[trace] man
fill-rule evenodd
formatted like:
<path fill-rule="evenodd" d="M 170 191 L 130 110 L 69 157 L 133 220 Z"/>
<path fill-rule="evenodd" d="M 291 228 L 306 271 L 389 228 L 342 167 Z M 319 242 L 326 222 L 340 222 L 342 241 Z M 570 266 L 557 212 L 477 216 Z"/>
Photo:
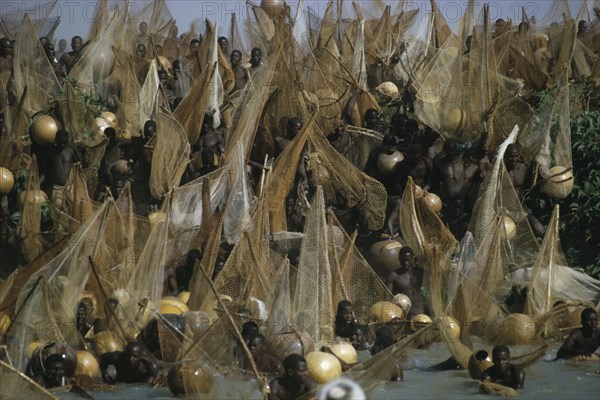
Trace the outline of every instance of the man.
<path fill-rule="evenodd" d="M 392 272 L 387 278 L 386 283 L 388 288 L 394 296 L 399 293 L 404 294 L 410 298 L 412 305 L 408 317 L 409 318 L 415 315 L 424 313 L 424 308 L 421 290 L 423 279 L 423 271 L 415 267 L 414 258 L 414 252 L 412 248 L 405 246 L 400 249 L 399 253 L 400 267 Z"/>
<path fill-rule="evenodd" d="M 316 384 L 308 375 L 306 361 L 302 356 L 296 354 L 292 354 L 284 359 L 283 364 L 285 375 L 276 378 L 270 382 L 271 393 L 267 396 L 269 400 L 291 400 L 298 399 L 316 388 Z"/>
<path fill-rule="evenodd" d="M 136 47 L 136 55 L 141 58 L 145 58 L 146 57 L 147 49 L 145 45 L 141 43 L 139 43 Z"/>
<path fill-rule="evenodd" d="M 251 50 L 250 62 L 250 66 L 252 71 L 256 71 L 263 63 L 262 62 L 263 57 L 261 48 L 256 47 Z"/>
<path fill-rule="evenodd" d="M 11 41 L 7 38 L 0 38 L 0 72 L 9 71 L 13 71 L 13 65 L 14 47 Z"/>
<path fill-rule="evenodd" d="M 151 360 L 142 356 L 142 344 L 136 340 L 128 343 L 124 352 L 118 351 L 106 353 L 100 356 L 100 368 L 102 376 L 104 382 L 112 384 L 117 382 L 134 383 L 153 383 L 158 373 L 158 365 Z M 111 377 L 108 373 L 108 368 L 112 364 L 116 370 L 116 377 Z"/>
<path fill-rule="evenodd" d="M 82 38 L 79 36 L 73 36 L 71 43 L 72 51 L 63 54 L 59 59 L 59 63 L 64 66 L 66 71 L 66 75 L 69 74 L 79 56 L 79 54 L 82 48 L 83 44 Z"/>
<path fill-rule="evenodd" d="M 58 43 L 58 49 L 56 52 L 56 56 L 58 59 L 66 52 L 67 42 L 65 39 L 60 39 Z"/>
<path fill-rule="evenodd" d="M 563 344 L 558 351 L 557 358 L 569 359 L 575 357 L 583 359 L 600 359 L 600 357 L 594 353 L 600 346 L 600 333 L 598 329 L 598 313 L 592 308 L 585 308 L 581 314 L 581 323 L 582 327 L 572 330 Z"/>
<path fill-rule="evenodd" d="M 222 36 L 218 38 L 218 44 L 221 50 L 225 56 L 228 56 L 228 40 L 226 37 Z"/>
<path fill-rule="evenodd" d="M 492 360 L 494 365 L 483 372 L 481 377 L 481 381 L 486 381 L 510 387 L 514 389 L 520 389 L 524 387 L 525 373 L 521 367 L 510 363 L 510 354 L 509 349 L 505 346 L 501 345 L 495 347 L 492 351 Z"/>
<path fill-rule="evenodd" d="M 52 44 L 49 43 L 44 46 L 44 50 L 50 64 L 57 78 L 61 79 L 65 77 L 65 74 L 62 66 L 56 58 L 54 47 Z"/>
<path fill-rule="evenodd" d="M 278 157 L 300 132 L 303 127 L 303 121 L 297 117 L 293 117 L 288 120 L 286 128 L 286 132 L 285 136 L 275 138 L 276 150 L 275 157 Z"/>
<path fill-rule="evenodd" d="M 242 53 L 237 50 L 233 50 L 230 57 L 230 62 L 232 70 L 234 74 L 234 79 L 235 81 L 234 86 L 230 93 L 230 94 L 235 92 L 244 88 L 248 80 L 247 70 L 243 67 L 241 63 L 242 57 Z"/>
<path fill-rule="evenodd" d="M 51 354 L 45 361 L 45 369 L 41 376 L 34 377 L 35 380 L 46 388 L 54 388 L 63 386 L 71 383 L 71 377 L 67 376 L 66 372 L 67 366 L 67 362 L 63 355 L 64 354 Z"/>
<path fill-rule="evenodd" d="M 149 37 L 148 34 L 148 25 L 146 22 L 142 21 L 143 22 L 140 22 L 138 26 L 139 30 L 139 35 L 138 33 L 135 37 L 136 43 L 140 43 L 146 45 L 148 42 Z"/>
<path fill-rule="evenodd" d="M 68 179 L 70 171 L 74 164 L 78 161 L 74 148 L 68 144 L 68 133 L 62 129 L 57 132 L 54 144 L 50 150 L 49 163 L 49 174 L 44 176 L 43 183 L 43 189 L 53 197 L 61 192 Z"/>
<path fill-rule="evenodd" d="M 202 252 L 198 249 L 192 249 L 187 253 L 185 265 L 180 267 L 175 270 L 175 274 L 177 286 L 177 292 L 189 291 L 189 285 L 194 271 L 194 267 L 197 261 L 200 261 L 202 258 Z"/>
<path fill-rule="evenodd" d="M 352 303 L 347 300 L 343 300 L 338 303 L 336 317 L 335 315 L 334 330 L 335 336 L 344 339 L 351 339 L 355 333 L 355 329 L 358 324 L 358 322 L 354 316 L 353 307 Z"/>

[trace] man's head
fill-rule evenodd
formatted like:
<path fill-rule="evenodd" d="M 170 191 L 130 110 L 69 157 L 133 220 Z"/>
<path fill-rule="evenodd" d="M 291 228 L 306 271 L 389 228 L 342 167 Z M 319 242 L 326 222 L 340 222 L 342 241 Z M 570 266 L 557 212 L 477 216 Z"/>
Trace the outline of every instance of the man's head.
<path fill-rule="evenodd" d="M 337 316 L 342 318 L 344 322 L 348 323 L 351 323 L 354 317 L 353 312 L 353 307 L 351 302 L 347 300 L 343 300 L 338 303 L 337 312 Z"/>
<path fill-rule="evenodd" d="M 291 139 L 295 138 L 302 129 L 303 125 L 303 123 L 301 119 L 295 117 L 288 119 L 287 125 L 287 129 L 286 136 L 290 139 Z"/>
<path fill-rule="evenodd" d="M 508 370 L 510 363 L 510 351 L 505 345 L 500 345 L 493 348 L 492 353 L 492 360 L 496 368 L 502 370 Z"/>
<path fill-rule="evenodd" d="M 496 20 L 494 27 L 495 35 L 499 36 L 503 34 L 507 31 L 508 27 L 508 25 L 506 21 L 505 20 L 500 18 Z"/>
<path fill-rule="evenodd" d="M 67 41 L 64 39 L 60 39 L 58 43 L 58 47 L 59 51 L 64 51 L 66 49 L 67 45 Z"/>
<path fill-rule="evenodd" d="M 139 29 L 140 33 L 144 35 L 147 34 L 148 30 L 148 24 L 145 22 L 143 21 L 139 23 Z"/>
<path fill-rule="evenodd" d="M 145 45 L 141 43 L 136 46 L 136 55 L 141 58 L 145 58 L 147 50 Z"/>
<path fill-rule="evenodd" d="M 189 48 L 189 49 L 192 55 L 194 55 L 198 54 L 200 46 L 200 41 L 197 39 L 193 39 L 190 41 Z"/>
<path fill-rule="evenodd" d="M 230 61 L 232 66 L 235 66 L 240 64 L 242 59 L 242 53 L 238 50 L 233 50 L 230 56 Z"/>
<path fill-rule="evenodd" d="M 14 54 L 14 47 L 11 41 L 7 38 L 1 38 L 0 41 L 0 56 L 5 57 L 12 57 Z"/>
<path fill-rule="evenodd" d="M 504 161 L 505 165 L 508 170 L 512 170 L 519 160 L 519 153 L 517 148 L 515 144 L 509 144 L 506 149 L 504 157 Z"/>
<path fill-rule="evenodd" d="M 44 51 L 47 57 L 50 61 L 54 61 L 55 55 L 55 51 L 54 46 L 50 43 L 46 43 L 48 44 L 44 45 Z"/>
<path fill-rule="evenodd" d="M 59 147 L 64 147 L 68 142 L 69 136 L 67 132 L 63 129 L 61 129 L 57 131 L 55 139 L 55 144 Z"/>
<path fill-rule="evenodd" d="M 459 149 L 458 143 L 456 140 L 452 139 L 447 139 L 444 143 L 443 149 L 444 153 L 447 157 L 451 158 L 455 157 L 458 153 L 458 147 Z"/>
<path fill-rule="evenodd" d="M 258 67 L 261 64 L 262 60 L 262 50 L 256 47 L 251 50 L 250 64 L 254 67 Z"/>
<path fill-rule="evenodd" d="M 400 249 L 399 254 L 399 259 L 401 266 L 406 268 L 407 267 L 412 265 L 414 261 L 414 252 L 412 248 L 407 246 L 405 246 Z"/>
<path fill-rule="evenodd" d="M 186 258 L 186 262 L 187 264 L 191 264 L 193 265 L 196 261 L 201 260 L 202 256 L 201 250 L 197 249 L 191 249 L 187 254 Z"/>
<path fill-rule="evenodd" d="M 201 155 L 203 166 L 214 166 L 215 162 L 214 161 L 214 152 L 211 148 L 207 147 L 206 147 L 202 149 Z"/>
<path fill-rule="evenodd" d="M 86 304 L 82 301 L 81 301 L 78 306 L 77 313 L 77 324 L 78 326 L 83 324 L 87 322 L 89 311 L 89 310 Z"/>
<path fill-rule="evenodd" d="M 124 352 L 128 357 L 130 363 L 135 364 L 139 362 L 141 358 L 143 348 L 141 342 L 137 341 L 130 341 L 125 348 Z"/>
<path fill-rule="evenodd" d="M 83 41 L 81 37 L 79 36 L 74 36 L 71 41 L 71 45 L 72 49 L 75 53 L 77 53 L 81 50 L 83 43 Z"/>
<path fill-rule="evenodd" d="M 242 325 L 242 329 L 241 334 L 242 336 L 247 342 L 255 336 L 259 334 L 259 327 L 257 323 L 253 321 L 248 321 Z"/>
<path fill-rule="evenodd" d="M 39 38 L 39 41 L 42 46 L 43 47 L 50 43 L 49 39 L 47 38 L 49 37 L 44 36 Z"/>
<path fill-rule="evenodd" d="M 161 69 L 158 71 L 158 75 L 160 83 L 160 84 L 164 86 L 166 83 L 168 79 L 168 74 L 165 70 Z"/>
<path fill-rule="evenodd" d="M 63 354 L 52 354 L 45 360 L 45 364 L 46 368 L 44 382 L 46 387 L 51 388 L 62 386 L 63 382 L 63 378 L 66 373 L 66 356 Z"/>
<path fill-rule="evenodd" d="M 147 120 L 144 125 L 143 132 L 144 130 L 144 137 L 147 139 L 151 138 L 156 132 L 156 122 L 152 120 Z"/>
<path fill-rule="evenodd" d="M 375 126 L 379 117 L 380 112 L 375 109 L 368 109 L 365 113 L 364 118 L 366 127 L 372 130 Z"/>
<path fill-rule="evenodd" d="M 580 20 L 578 24 L 578 33 L 581 34 L 587 32 L 588 26 L 588 25 L 587 21 L 583 20 Z"/>
<path fill-rule="evenodd" d="M 226 54 L 227 52 L 228 44 L 228 40 L 226 37 L 222 36 L 218 38 L 218 44 L 222 51 L 222 52 Z"/>
<path fill-rule="evenodd" d="M 305 358 L 297 354 L 291 354 L 285 358 L 283 362 L 283 366 L 286 376 L 299 383 L 304 383 L 308 378 L 308 373 L 307 366 Z"/>
<path fill-rule="evenodd" d="M 259 333 L 260 334 L 258 334 L 254 336 L 249 340 L 248 347 L 251 353 L 253 353 L 258 349 L 264 344 L 266 340 L 265 336 Z"/>
<path fill-rule="evenodd" d="M 587 308 L 582 311 L 581 315 L 581 319 L 582 329 L 587 332 L 594 332 L 598 330 L 598 315 L 596 311 L 592 308 Z"/>

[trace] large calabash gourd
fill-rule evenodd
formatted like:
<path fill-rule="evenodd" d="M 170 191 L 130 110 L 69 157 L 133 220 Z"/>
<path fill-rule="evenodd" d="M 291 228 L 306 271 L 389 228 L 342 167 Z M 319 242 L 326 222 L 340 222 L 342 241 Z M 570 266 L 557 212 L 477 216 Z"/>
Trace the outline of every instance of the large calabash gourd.
<path fill-rule="evenodd" d="M 431 318 L 428 315 L 424 314 L 419 314 L 414 316 L 411 320 L 411 329 L 414 333 L 415 332 L 424 327 L 425 327 L 433 322 Z"/>
<path fill-rule="evenodd" d="M 59 128 L 58 124 L 54 118 L 48 115 L 39 115 L 34 119 L 33 124 L 31 128 L 31 132 L 33 140 L 38 144 L 42 146 L 48 146 L 54 143 Z"/>
<path fill-rule="evenodd" d="M 535 338 L 536 328 L 535 324 L 531 318 L 527 315 L 518 313 L 514 313 L 509 315 L 501 321 L 499 329 L 499 338 L 504 345 L 511 345 L 531 343 Z"/>
<path fill-rule="evenodd" d="M 282 362 L 288 356 L 292 354 L 297 354 L 303 356 L 315 350 L 315 345 L 313 340 L 309 334 L 304 332 L 285 333 L 279 334 L 268 340 L 267 345 L 267 353 Z"/>
<path fill-rule="evenodd" d="M 271 18 L 275 18 L 279 16 L 283 11 L 285 7 L 285 0 L 262 0 L 260 6 Z"/>
<path fill-rule="evenodd" d="M 395 270 L 401 267 L 399 259 L 399 252 L 403 245 L 398 240 L 392 239 L 394 240 L 385 240 L 374 243 L 368 251 L 368 262 L 377 274 L 381 276 L 386 277 Z"/>
<path fill-rule="evenodd" d="M 60 354 L 65 362 L 65 376 L 72 377 L 76 371 L 77 363 L 77 355 L 75 350 L 67 344 L 63 342 L 52 342 L 37 346 L 33 352 L 30 358 L 29 368 L 31 373 L 34 375 L 41 375 L 46 369 L 46 361 L 51 355 Z"/>
<path fill-rule="evenodd" d="M 350 343 L 344 342 L 338 342 L 329 346 L 333 354 L 338 358 L 343 361 L 347 364 L 355 364 L 358 358 L 357 353 L 354 347 Z"/>
<path fill-rule="evenodd" d="M 441 120 L 442 129 L 446 132 L 453 134 L 460 133 L 467 126 L 468 117 L 466 113 L 462 109 L 458 108 L 453 108 L 443 115 L 442 122 Z"/>
<path fill-rule="evenodd" d="M 309 376 L 317 383 L 320 384 L 326 383 L 341 376 L 342 372 L 342 368 L 338 359 L 332 354 L 321 352 L 311 352 L 305 356 Z"/>
<path fill-rule="evenodd" d="M 433 193 L 428 192 L 423 195 L 422 199 L 430 210 L 435 213 L 437 213 L 441 212 L 442 208 L 442 202 L 440 198 L 440 197 Z"/>
<path fill-rule="evenodd" d="M 99 364 L 95 357 L 90 353 L 86 351 L 76 351 L 77 362 L 77 366 L 75 372 L 75 377 L 81 377 L 83 376 L 91 378 L 95 378 L 100 376 Z"/>
<path fill-rule="evenodd" d="M 369 316 L 370 322 L 388 322 L 394 319 L 401 319 L 405 316 L 404 310 L 397 305 L 390 302 L 382 301 L 375 303 L 370 309 Z"/>
<path fill-rule="evenodd" d="M 159 313 L 164 314 L 173 314 L 180 315 L 190 310 L 188 307 L 182 300 L 177 297 L 171 296 L 166 296 L 159 300 L 157 305 Z"/>
<path fill-rule="evenodd" d="M 93 339 L 96 344 L 96 353 L 100 356 L 103 354 L 116 351 L 122 351 L 123 347 L 115 337 L 110 331 L 102 331 L 94 335 Z"/>
<path fill-rule="evenodd" d="M 401 307 L 406 315 L 410 311 L 412 304 L 412 303 L 409 297 L 404 294 L 399 293 L 394 296 L 392 300 L 393 303 Z"/>
<path fill-rule="evenodd" d="M 14 176 L 10 170 L 4 167 L 0 167 L 0 195 L 6 195 L 10 193 L 14 186 Z"/>
<path fill-rule="evenodd" d="M 461 330 L 459 323 L 453 318 L 449 316 L 443 316 L 438 323 L 438 327 L 442 333 L 443 337 L 447 340 L 457 340 L 460 338 Z"/>
<path fill-rule="evenodd" d="M 24 191 L 19 194 L 19 201 L 21 205 L 26 203 L 31 204 L 40 204 L 49 201 L 45 192 L 39 189 L 33 189 L 35 190 Z"/>
<path fill-rule="evenodd" d="M 494 365 L 493 364 L 490 353 L 486 350 L 478 350 L 471 355 L 468 362 L 468 370 L 471 378 L 475 379 L 479 379 L 484 371 Z"/>
<path fill-rule="evenodd" d="M 383 152 L 378 156 L 377 161 L 377 168 L 380 173 L 387 176 L 391 176 L 395 174 L 399 164 L 404 160 L 404 155 L 396 149 L 388 153 Z"/>
<path fill-rule="evenodd" d="M 543 183 L 541 190 L 550 196 L 557 199 L 563 199 L 569 195 L 573 189 L 574 183 L 572 169 L 561 166 L 554 166 L 549 171 L 550 177 Z"/>
<path fill-rule="evenodd" d="M 384 102 L 390 102 L 395 100 L 399 98 L 399 89 L 393 82 L 387 81 L 382 83 L 376 87 L 376 91 Z"/>
<path fill-rule="evenodd" d="M 213 386 L 214 381 L 213 376 L 208 370 L 196 363 L 190 362 L 184 362 L 180 364 L 173 366 L 169 371 L 167 376 L 168 386 L 173 395 L 178 396 L 182 396 L 188 394 L 192 395 L 200 393 L 206 394 L 210 392 Z"/>
<path fill-rule="evenodd" d="M 504 231 L 504 236 L 502 236 L 508 240 L 512 240 L 515 237 L 517 230 L 516 226 L 514 222 L 511 218 L 507 216 L 503 216 L 502 219 Z"/>

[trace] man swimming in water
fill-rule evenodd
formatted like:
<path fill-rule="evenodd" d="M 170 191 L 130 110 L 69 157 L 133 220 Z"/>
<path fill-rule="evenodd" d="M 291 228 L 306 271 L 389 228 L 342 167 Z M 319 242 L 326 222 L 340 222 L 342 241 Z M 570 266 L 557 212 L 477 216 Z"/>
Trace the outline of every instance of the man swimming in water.
<path fill-rule="evenodd" d="M 572 330 L 563 344 L 558 351 L 557 358 L 569 359 L 575 357 L 580 357 L 588 359 L 599 358 L 594 352 L 600 347 L 600 333 L 598 329 L 598 313 L 592 308 L 585 308 L 581 314 L 581 323 L 582 327 Z"/>
<path fill-rule="evenodd" d="M 308 376 L 306 360 L 302 356 L 295 354 L 291 354 L 284 359 L 283 364 L 285 375 L 276 378 L 270 382 L 271 392 L 268 397 L 269 400 L 291 400 L 299 398 L 316 388 L 315 382 Z"/>
<path fill-rule="evenodd" d="M 158 373 L 158 365 L 153 361 L 142 356 L 142 343 L 137 341 L 128 342 L 124 352 L 118 351 L 106 353 L 100 356 L 100 368 L 102 376 L 104 382 L 109 383 L 121 382 L 130 383 L 153 383 Z M 108 368 L 112 364 L 116 370 L 116 375 L 114 378 L 109 375 Z"/>
<path fill-rule="evenodd" d="M 495 347 L 492 351 L 492 360 L 494 365 L 483 372 L 481 377 L 481 381 L 486 381 L 495 383 L 510 387 L 514 389 L 520 389 L 524 387 L 525 373 L 521 367 L 510 363 L 510 354 L 509 349 L 505 346 L 501 345 Z"/>

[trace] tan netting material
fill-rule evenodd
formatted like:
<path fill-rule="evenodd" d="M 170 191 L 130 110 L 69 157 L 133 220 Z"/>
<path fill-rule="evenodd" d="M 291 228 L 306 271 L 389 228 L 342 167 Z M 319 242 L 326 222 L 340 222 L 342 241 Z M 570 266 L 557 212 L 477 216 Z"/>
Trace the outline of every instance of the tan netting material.
<path fill-rule="evenodd" d="M 309 133 L 314 128 L 314 115 L 303 127 L 300 133 L 292 140 L 275 161 L 270 183 L 267 187 L 267 193 L 266 197 L 269 205 L 269 214 L 272 232 L 287 231 L 287 224 L 285 212 L 285 200 L 292 187 L 303 150 Z"/>
<path fill-rule="evenodd" d="M 350 239 L 333 212 L 329 211 L 327 215 L 329 221 L 328 226 L 328 246 L 333 288 L 332 292 L 334 306 L 344 299 L 352 302 L 355 315 L 359 321 L 368 321 L 370 308 L 374 304 L 381 301 L 391 301 L 392 295 L 385 284 L 363 257 L 354 244 L 356 233 Z"/>
<path fill-rule="evenodd" d="M 333 331 L 334 311 L 332 277 L 330 261 L 328 256 L 329 252 L 329 241 L 327 235 L 328 228 L 325 217 L 325 207 L 323 189 L 318 185 L 309 212 L 306 219 L 304 237 L 301 248 L 294 302 L 294 319 L 295 325 L 299 330 L 309 334 L 315 343 L 325 342 L 333 340 Z"/>
<path fill-rule="evenodd" d="M 594 304 L 600 300 L 600 282 L 588 275 L 569 267 L 562 251 L 559 235 L 559 206 L 556 204 L 539 252 L 532 267 L 514 272 L 511 277 L 515 282 L 522 285 L 526 283 L 528 287 L 526 309 L 527 313 L 533 316 L 538 316 L 550 312 L 556 302 L 561 301 L 576 303 L 580 302 Z"/>
<path fill-rule="evenodd" d="M 25 14 L 29 14 L 29 16 L 40 16 L 41 18 L 32 20 L 32 24 L 39 35 L 48 37 L 51 43 L 53 40 L 53 34 L 61 21 L 60 17 L 55 16 L 55 10 L 58 0 L 53 0 L 43 3 L 30 3 L 26 2 L 13 4 L 14 8 L 12 7 L 5 9 L 11 13 L 3 14 L 0 20 L 0 30 L 2 37 L 6 37 L 12 40 L 16 39 L 22 27 L 22 21 Z M 41 14 L 39 10 L 45 10 Z"/>
<path fill-rule="evenodd" d="M 246 152 L 242 142 L 238 142 L 236 147 L 229 156 L 227 162 L 229 174 L 227 196 L 227 205 L 223 231 L 225 239 L 232 244 L 237 242 L 241 234 L 249 224 L 250 217 L 249 212 L 253 200 L 252 189 L 248 181 L 245 159 Z"/>
<path fill-rule="evenodd" d="M 157 125 L 156 141 L 153 149 L 149 185 L 152 196 L 157 199 L 178 186 L 184 171 L 189 161 L 190 153 L 190 147 L 183 128 L 173 116 L 170 111 L 160 108 L 157 113 L 156 121 Z"/>
<path fill-rule="evenodd" d="M 16 303 L 16 310 L 20 310 L 20 314 L 16 317 L 10 333 L 15 337 L 9 345 L 9 351 L 17 368 L 23 370 L 26 362 L 26 346 L 34 340 L 47 341 L 64 341 L 77 347 L 80 340 L 75 327 L 75 317 L 78 301 L 85 287 L 92 270 L 89 258 L 93 261 L 97 273 L 102 276 L 114 266 L 114 257 L 118 257 L 119 248 L 111 248 L 109 242 L 113 244 L 119 241 L 114 229 L 109 229 L 115 218 L 120 219 L 113 200 L 107 200 L 70 238 L 69 245 L 52 260 L 30 276 L 20 293 Z"/>
<path fill-rule="evenodd" d="M 73 232 L 94 213 L 94 206 L 91 198 L 90 198 L 81 164 L 77 163 L 70 170 L 68 179 L 59 196 L 61 198 L 59 202 L 54 197 L 52 200 L 55 208 L 69 216 L 71 218 L 56 225 L 58 232 L 64 231 Z M 58 222 L 55 215 L 55 225 Z"/>
<path fill-rule="evenodd" d="M 2 385 L 0 385 L 0 396 L 4 399 L 10 400 L 20 398 L 25 398 L 45 400 L 57 400 L 57 397 L 21 372 L 3 361 L 0 361 L 0 374 L 2 377 Z"/>
<path fill-rule="evenodd" d="M 61 93 L 61 86 L 39 41 L 31 39 L 39 37 L 30 19 L 28 14 L 25 14 L 17 39 L 15 46 L 13 62 L 13 72 L 14 90 L 17 98 L 21 98 L 26 91 L 28 93 L 24 98 L 23 108 L 27 116 L 30 117 L 37 112 L 44 111 L 52 100 Z"/>
<path fill-rule="evenodd" d="M 271 290 L 268 295 L 266 304 L 269 313 L 268 314 L 265 336 L 270 337 L 281 332 L 290 332 L 292 321 L 292 302 L 290 286 L 290 264 L 288 259 L 286 258 L 278 269 Z"/>
<path fill-rule="evenodd" d="M 24 199 L 21 202 L 21 216 L 17 232 L 18 235 L 21 240 L 21 250 L 26 261 L 31 262 L 44 252 L 44 246 L 41 231 L 42 214 L 41 213 L 42 203 L 47 202 L 46 196 L 40 189 L 37 159 L 34 155 L 28 168 L 27 183 L 26 190 L 18 195 Z"/>
<path fill-rule="evenodd" d="M 434 245 L 438 246 L 445 255 L 450 256 L 456 248 L 458 242 L 437 214 L 430 210 L 423 197 L 415 199 L 415 185 L 413 179 L 409 177 L 403 194 L 399 217 L 399 224 L 403 239 L 412 247 L 418 257 L 422 259 L 427 249 Z"/>
<path fill-rule="evenodd" d="M 330 144 L 320 131 L 316 130 L 309 131 L 309 158 L 307 172 L 311 174 L 315 185 L 322 185 L 327 203 L 332 204 L 336 202 L 336 196 L 345 200 L 346 207 L 351 208 L 356 207 L 368 222 L 369 229 L 376 230 L 383 226 L 387 201 L 387 193 L 383 184 L 361 172 L 348 160 L 338 153 Z"/>

